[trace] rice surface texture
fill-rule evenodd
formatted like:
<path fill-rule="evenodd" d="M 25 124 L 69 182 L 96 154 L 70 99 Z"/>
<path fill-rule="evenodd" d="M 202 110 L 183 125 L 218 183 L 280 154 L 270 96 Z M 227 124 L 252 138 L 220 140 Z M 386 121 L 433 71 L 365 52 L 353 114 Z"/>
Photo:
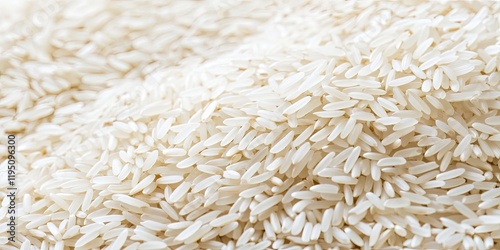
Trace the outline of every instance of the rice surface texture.
<path fill-rule="evenodd" d="M 500 1 L 431 1 L 215 0 L 211 1 L 157 0 L 0 0 L 0 250 L 132 249 L 319 250 L 461 249 L 466 250 L 500 249 Z"/>

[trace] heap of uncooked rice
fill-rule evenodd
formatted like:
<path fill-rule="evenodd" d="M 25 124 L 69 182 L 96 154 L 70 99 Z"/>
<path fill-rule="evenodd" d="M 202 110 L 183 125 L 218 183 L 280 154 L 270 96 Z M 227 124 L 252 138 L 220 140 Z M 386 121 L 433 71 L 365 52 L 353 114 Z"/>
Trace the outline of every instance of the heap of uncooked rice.
<path fill-rule="evenodd" d="M 291 249 L 500 249 L 500 2 L 491 1 L 266 1 L 216 0 L 212 1 L 112 0 L 64 1 L 54 0 L 22 1 L 1 1 L 0 31 L 0 175 L 2 206 L 0 213 L 1 249 Z M 14 243 L 8 241 L 7 137 L 10 133 L 17 136 L 17 235 Z"/>

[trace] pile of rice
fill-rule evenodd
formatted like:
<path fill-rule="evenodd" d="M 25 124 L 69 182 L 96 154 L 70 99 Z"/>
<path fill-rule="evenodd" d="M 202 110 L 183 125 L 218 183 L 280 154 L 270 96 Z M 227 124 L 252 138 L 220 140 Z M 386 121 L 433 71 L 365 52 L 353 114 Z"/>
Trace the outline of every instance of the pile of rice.
<path fill-rule="evenodd" d="M 0 98 L 1 174 L 0 244 L 3 249 L 392 249 L 500 249 L 500 3 L 492 1 L 412 1 L 392 2 L 370 1 L 165 1 L 161 0 L 17 1 L 2 0 L 0 28 Z M 15 243 L 7 241 L 7 134 L 17 135 L 17 234 Z"/>

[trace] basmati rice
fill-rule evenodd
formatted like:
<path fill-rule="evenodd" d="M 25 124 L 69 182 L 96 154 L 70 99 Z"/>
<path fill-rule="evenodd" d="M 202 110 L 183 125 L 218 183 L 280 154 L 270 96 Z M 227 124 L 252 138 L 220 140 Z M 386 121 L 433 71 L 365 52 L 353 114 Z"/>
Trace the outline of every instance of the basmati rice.
<path fill-rule="evenodd" d="M 130 2 L 108 1 L 35 3 L 28 0 L 3 5 L 0 69 L 0 128 L 3 138 L 16 133 L 18 187 L 17 242 L 0 239 L 5 249 L 270 249 L 388 249 L 392 248 L 459 249 L 497 249 L 500 242 L 499 214 L 500 196 L 496 166 L 500 157 L 500 99 L 499 47 L 500 5 L 490 2 L 448 2 L 432 3 L 380 2 L 206 1 Z M 3 168 L 8 165 L 6 146 L 1 146 Z M 9 205 L 9 197 L 2 193 L 2 206 Z M 9 214 L 3 213 L 0 223 L 7 223 Z"/>

